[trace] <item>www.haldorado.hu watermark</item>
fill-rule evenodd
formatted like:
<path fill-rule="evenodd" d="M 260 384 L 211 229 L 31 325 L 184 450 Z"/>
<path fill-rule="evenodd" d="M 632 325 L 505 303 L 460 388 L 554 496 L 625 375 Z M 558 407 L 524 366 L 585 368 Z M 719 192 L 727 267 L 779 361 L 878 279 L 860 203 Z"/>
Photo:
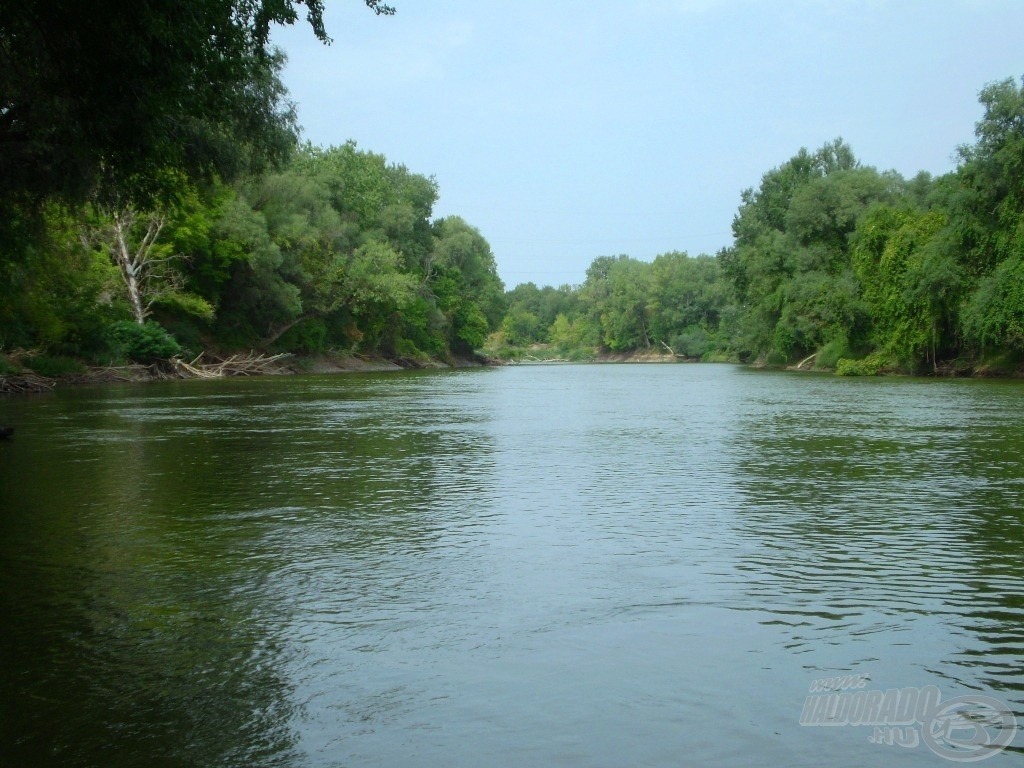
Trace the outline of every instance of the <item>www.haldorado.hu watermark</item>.
<path fill-rule="evenodd" d="M 935 754 L 952 761 L 977 762 L 998 753 L 1011 743 L 1017 733 L 1017 723 L 1013 713 L 1006 704 L 990 696 L 969 693 L 943 701 L 940 690 L 935 685 L 877 690 L 866 689 L 870 677 L 863 674 L 817 679 L 811 685 L 800 718 L 801 726 L 864 726 L 873 728 L 870 743 L 913 748 L 923 742 Z"/>

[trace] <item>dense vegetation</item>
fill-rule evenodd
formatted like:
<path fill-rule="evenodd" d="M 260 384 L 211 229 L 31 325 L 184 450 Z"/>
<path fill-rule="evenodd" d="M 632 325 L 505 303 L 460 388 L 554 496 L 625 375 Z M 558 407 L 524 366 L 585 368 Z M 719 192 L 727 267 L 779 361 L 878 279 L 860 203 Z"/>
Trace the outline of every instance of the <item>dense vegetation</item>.
<path fill-rule="evenodd" d="M 359 350 L 415 359 L 471 354 L 501 320 L 504 293 L 487 241 L 458 217 L 432 220 L 436 183 L 350 144 L 327 148 L 298 145 L 294 113 L 278 78 L 283 55 L 267 48 L 269 24 L 294 22 L 298 4 L 305 4 L 314 33 L 325 40 L 319 0 L 294 3 L 203 0 L 196 2 L 154 2 L 131 14 L 73 3 L 29 0 L 0 10 L 0 171 L 0 348 L 37 348 L 51 355 L 83 356 L 97 361 L 142 360 L 205 349 L 271 348 L 295 351 Z M 393 11 L 376 0 L 363 1 L 378 14 Z"/>
<path fill-rule="evenodd" d="M 764 175 L 758 188 L 745 190 L 733 224 L 734 243 L 714 257 L 667 253 L 648 264 L 625 256 L 597 258 L 582 285 L 557 288 L 520 285 L 508 293 L 509 308 L 492 346 L 513 357 L 528 348 L 558 355 L 659 348 L 690 358 L 756 360 L 773 364 L 803 362 L 843 373 L 969 371 L 983 365 L 992 370 L 1016 371 L 1024 354 L 1024 88 L 1007 79 L 984 87 L 979 98 L 985 112 L 976 127 L 977 142 L 958 149 L 958 169 L 937 179 L 923 172 L 911 179 L 860 164 L 849 145 L 838 139 L 811 153 L 805 149 Z"/>
<path fill-rule="evenodd" d="M 198 0 L 148 3 L 135 14 L 72 2 L 25 1 L 0 8 L 0 349 L 42 352 L 102 362 L 156 360 L 178 354 L 245 349 L 381 354 L 411 360 L 469 355 L 482 348 L 501 356 L 535 353 L 573 357 L 651 349 L 689 358 L 805 362 L 847 373 L 960 371 L 993 364 L 1015 371 L 1024 354 L 1024 89 L 1011 79 L 983 88 L 976 143 L 960 148 L 958 169 L 938 179 L 922 172 L 911 180 L 861 164 L 848 145 L 838 139 L 813 152 L 802 149 L 741 194 L 731 245 L 713 256 L 668 252 L 647 263 L 624 255 L 595 258 L 582 285 L 538 288 L 530 282 L 505 293 L 489 245 L 478 231 L 458 217 L 433 219 L 436 182 L 349 143 L 326 148 L 298 143 L 296 118 L 279 78 L 284 56 L 267 46 L 270 25 L 295 22 L 302 5 L 315 36 L 327 41 L 320 0 Z M 363 0 L 377 14 L 394 10 L 374 0 Z"/>

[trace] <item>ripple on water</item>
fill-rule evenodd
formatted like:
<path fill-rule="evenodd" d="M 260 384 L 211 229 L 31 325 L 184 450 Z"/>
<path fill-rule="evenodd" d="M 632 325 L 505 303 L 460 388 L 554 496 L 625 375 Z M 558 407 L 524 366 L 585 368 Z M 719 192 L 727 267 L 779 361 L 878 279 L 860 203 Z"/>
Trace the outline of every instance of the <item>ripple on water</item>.
<path fill-rule="evenodd" d="M 798 717 L 812 679 L 863 672 L 880 688 L 935 684 L 948 694 L 985 691 L 1024 712 L 1024 568 L 1019 557 L 1024 459 L 1019 389 L 976 382 L 856 381 L 752 372 L 725 366 L 564 366 L 446 374 L 340 377 L 233 383 L 215 391 L 167 389 L 163 394 L 58 398 L 41 405 L 22 454 L 3 457 L 0 497 L 12 512 L 0 521 L 0 606 L 15 674 L 5 681 L 5 700 L 36 702 L 11 715 L 23 758 L 59 743 L 82 764 L 101 762 L 113 742 L 127 755 L 162 755 L 197 764 L 361 765 L 460 764 L 658 765 L 767 763 L 811 766 L 825 749 L 836 765 L 887 765 L 895 750 L 868 744 L 863 729 L 800 729 Z M 930 764 L 924 748 L 898 752 L 906 764 Z"/>

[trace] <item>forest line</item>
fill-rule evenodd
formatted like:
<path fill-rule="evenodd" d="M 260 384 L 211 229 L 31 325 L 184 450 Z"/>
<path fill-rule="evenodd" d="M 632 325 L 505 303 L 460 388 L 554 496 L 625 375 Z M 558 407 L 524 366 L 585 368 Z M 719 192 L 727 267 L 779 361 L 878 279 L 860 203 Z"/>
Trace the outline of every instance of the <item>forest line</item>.
<path fill-rule="evenodd" d="M 923 171 L 910 179 L 860 163 L 851 147 L 838 138 L 813 152 L 804 149 L 763 175 L 758 187 L 744 190 L 732 224 L 733 244 L 714 255 L 661 254 L 648 264 L 625 255 L 595 258 L 581 286 L 539 287 L 529 283 L 512 289 L 500 333 L 490 341 L 493 349 L 513 358 L 531 345 L 548 344 L 561 357 L 662 347 L 687 358 L 785 365 L 799 362 L 847 374 L 902 373 L 1019 373 L 1024 347 L 1024 88 L 1011 78 L 985 86 L 978 97 L 984 113 L 976 125 L 976 143 L 957 148 L 958 168 L 937 178 Z"/>
<path fill-rule="evenodd" d="M 526 354 L 575 359 L 653 348 L 693 360 L 728 360 L 783 365 L 800 361 L 844 373 L 1018 373 L 1024 351 L 1024 83 L 1009 79 L 983 86 L 975 143 L 957 148 L 957 168 L 937 178 L 923 171 L 910 179 L 863 164 L 842 139 L 797 152 L 740 194 L 731 245 L 712 255 L 669 252 L 647 263 L 625 255 L 598 255 L 580 285 L 539 287 L 529 282 L 506 291 L 485 235 L 458 216 L 434 218 L 438 183 L 351 142 L 326 148 L 301 142 L 298 120 L 280 78 L 285 57 L 268 45 L 268 25 L 296 21 L 296 3 L 197 2 L 190 24 L 169 24 L 180 4 L 159 2 L 114 30 L 80 11 L 32 1 L 0 17 L 6 76 L 0 84 L 0 146 L 5 180 L 0 195 L 0 376 L 28 368 L 46 376 L 93 364 L 148 363 L 249 350 L 277 354 L 381 356 L 414 365 L 478 355 L 511 360 Z M 315 35 L 326 40 L 318 3 L 304 3 Z M 163 69 L 152 74 L 131 57 L 153 63 L 152 49 L 166 53 Z M 110 43 L 117 33 L 140 41 L 122 49 Z M 76 46 L 53 47 L 56 31 Z M 378 14 L 394 9 L 364 0 Z M 66 47 L 94 58 L 69 58 Z"/>

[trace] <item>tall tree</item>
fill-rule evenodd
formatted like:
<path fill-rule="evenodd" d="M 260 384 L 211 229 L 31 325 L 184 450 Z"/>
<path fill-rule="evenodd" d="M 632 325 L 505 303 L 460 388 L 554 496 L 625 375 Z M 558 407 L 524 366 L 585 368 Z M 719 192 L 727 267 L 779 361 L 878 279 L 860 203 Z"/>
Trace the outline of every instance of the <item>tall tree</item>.
<path fill-rule="evenodd" d="M 241 145 L 254 157 L 281 157 L 290 143 L 295 118 L 277 76 L 283 59 L 268 46 L 271 25 L 295 23 L 301 5 L 316 37 L 329 42 L 322 20 L 323 0 L 153 0 L 130 7 L 115 0 L 21 0 L 0 5 L 0 201 L 26 195 L 48 196 L 55 193 L 81 199 L 102 182 L 131 187 L 139 199 L 152 194 L 150 168 L 173 167 L 195 176 L 238 169 Z M 376 13 L 392 13 L 394 9 L 374 0 L 364 0 Z"/>

